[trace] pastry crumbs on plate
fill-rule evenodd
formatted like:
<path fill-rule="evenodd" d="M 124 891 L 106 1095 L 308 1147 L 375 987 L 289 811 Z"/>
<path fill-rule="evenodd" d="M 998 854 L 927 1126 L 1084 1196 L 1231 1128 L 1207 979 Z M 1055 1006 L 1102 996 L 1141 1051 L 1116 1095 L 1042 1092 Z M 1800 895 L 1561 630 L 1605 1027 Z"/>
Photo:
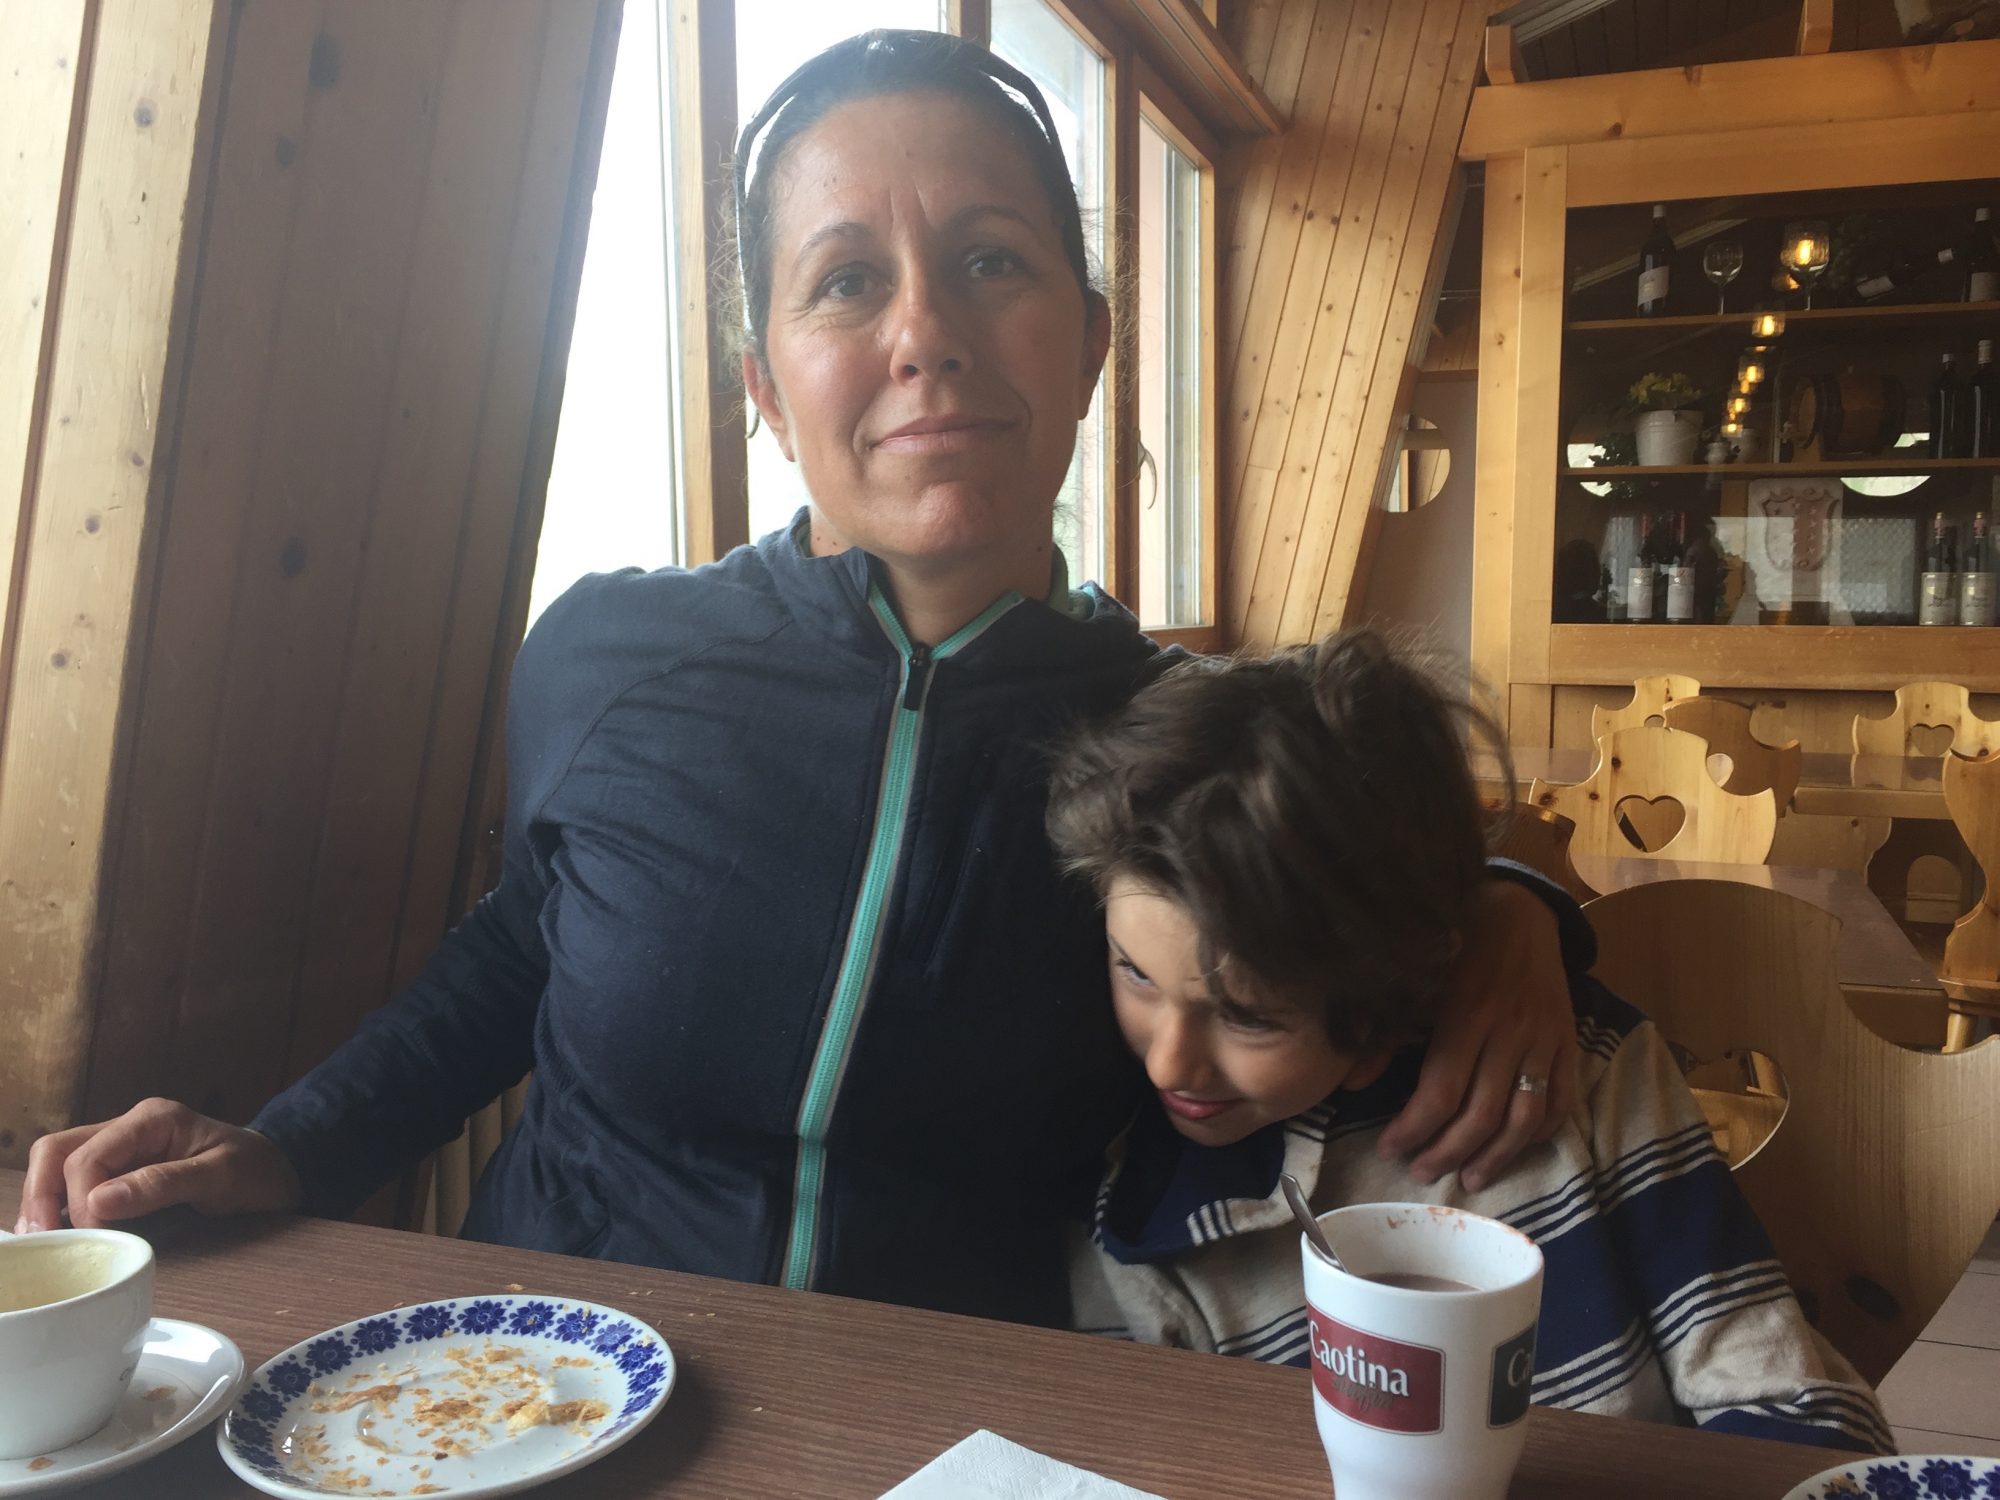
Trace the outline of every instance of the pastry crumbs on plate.
<path fill-rule="evenodd" d="M 30 1472 L 37 1472 L 52 1466 L 55 1462 L 54 1458 L 46 1456 L 39 1456 L 32 1460 L 27 1467 Z"/>
<path fill-rule="evenodd" d="M 169 1384 L 152 1388 L 143 1393 L 142 1399 L 148 1402 L 156 1402 L 167 1398 L 173 1395 L 175 1388 Z"/>
<path fill-rule="evenodd" d="M 448 1493 L 445 1487 L 426 1483 L 412 1488 L 408 1493 L 414 1496 L 439 1494 Z"/>
<path fill-rule="evenodd" d="M 373 1405 L 386 1416 L 403 1390 L 400 1385 L 391 1383 L 372 1386 L 352 1391 L 311 1404 L 311 1410 L 321 1413 L 334 1413 L 345 1412 L 364 1403 Z"/>

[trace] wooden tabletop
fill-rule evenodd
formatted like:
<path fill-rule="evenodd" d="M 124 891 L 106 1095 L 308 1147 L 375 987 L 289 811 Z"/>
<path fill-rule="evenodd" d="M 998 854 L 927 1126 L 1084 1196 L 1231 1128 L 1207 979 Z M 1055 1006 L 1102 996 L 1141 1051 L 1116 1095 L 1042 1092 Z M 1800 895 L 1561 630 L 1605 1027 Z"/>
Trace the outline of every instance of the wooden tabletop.
<path fill-rule="evenodd" d="M 1603 895 L 1645 883 L 1679 879 L 1723 880 L 1771 889 L 1803 899 L 1837 917 L 1841 923 L 1838 977 L 1842 986 L 1937 991 L 1939 985 L 1933 972 L 1860 872 L 1785 866 L 1755 865 L 1580 854 L 1572 854 L 1572 863 L 1582 881 Z"/>
<path fill-rule="evenodd" d="M 600 1463 L 536 1492 L 550 1500 L 772 1500 L 789 1497 L 874 1499 L 978 1427 L 1171 1500 L 1293 1500 L 1332 1492 L 1303 1371 L 926 1312 L 309 1219 L 192 1223 L 161 1235 L 156 1312 L 209 1325 L 235 1339 L 253 1366 L 317 1331 L 380 1309 L 512 1287 L 613 1305 L 655 1326 L 679 1360 L 679 1383 L 655 1424 Z M 1527 1500 L 1775 1499 L 1834 1460 L 1822 1450 L 1537 1409 L 1511 1495 Z M 254 1493 L 225 1468 L 208 1433 L 126 1475 L 64 1493 L 82 1500 L 238 1500 Z M 0 1210 L 11 1216 L 20 1174 L 0 1170 Z"/>
<path fill-rule="evenodd" d="M 1797 812 L 1939 820 L 1950 818 L 1943 798 L 1942 757 L 1861 756 L 1841 753 L 1809 752 L 1801 756 L 1801 778 L 1791 806 Z M 1524 797 L 1533 779 L 1572 785 L 1587 779 L 1596 762 L 1596 747 L 1513 747 L 1512 754 L 1517 782 L 1516 795 Z M 1498 769 L 1483 759 L 1477 772 L 1488 779 Z"/>

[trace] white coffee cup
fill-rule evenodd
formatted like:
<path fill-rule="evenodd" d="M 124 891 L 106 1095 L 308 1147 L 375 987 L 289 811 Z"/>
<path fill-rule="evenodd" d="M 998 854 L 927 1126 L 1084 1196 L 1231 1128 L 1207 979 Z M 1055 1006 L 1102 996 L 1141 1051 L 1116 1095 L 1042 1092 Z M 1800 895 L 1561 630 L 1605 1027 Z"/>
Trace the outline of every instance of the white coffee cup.
<path fill-rule="evenodd" d="M 1521 1454 L 1531 1387 L 1543 1265 L 1541 1253 L 1528 1237 L 1502 1223 L 1460 1210 L 1432 1205 L 1387 1203 L 1344 1207 L 1318 1220 L 1348 1272 L 1333 1268 L 1300 1237 L 1310 1323 L 1314 1409 L 1339 1500 L 1502 1500 Z M 1461 1283 L 1467 1290 L 1415 1290 L 1368 1279 L 1387 1274 Z"/>
<path fill-rule="evenodd" d="M 150 1244 L 137 1236 L 113 1230 L 73 1229 L 0 1238 L 0 1461 L 50 1454 L 85 1438 L 105 1425 L 130 1381 L 145 1340 L 151 1309 L 155 1259 Z"/>

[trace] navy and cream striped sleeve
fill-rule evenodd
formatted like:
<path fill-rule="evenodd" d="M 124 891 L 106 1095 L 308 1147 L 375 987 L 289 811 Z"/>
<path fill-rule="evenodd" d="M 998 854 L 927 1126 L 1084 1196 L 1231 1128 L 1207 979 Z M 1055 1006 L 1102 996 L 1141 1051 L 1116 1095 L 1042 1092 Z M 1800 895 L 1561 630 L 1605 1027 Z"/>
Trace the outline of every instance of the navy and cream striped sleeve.
<path fill-rule="evenodd" d="M 1565 1244 L 1573 1235 L 1547 1214 L 1534 1226 L 1509 1216 L 1543 1244 L 1549 1284 L 1588 1296 L 1588 1285 L 1564 1281 L 1570 1267 L 1616 1267 L 1639 1318 L 1616 1339 L 1539 1370 L 1534 1399 L 1566 1406 L 1589 1404 L 1592 1388 L 1632 1378 L 1633 1367 L 1656 1360 L 1674 1404 L 1705 1429 L 1867 1452 L 1894 1452 L 1894 1441 L 1873 1391 L 1809 1324 L 1766 1235 L 1713 1145 L 1711 1133 L 1668 1044 L 1653 1024 L 1592 982 L 1592 1017 L 1579 1023 L 1580 1042 L 1603 1062 L 1590 1088 L 1588 1112 L 1596 1175 L 1590 1213 L 1579 1217 L 1575 1233 L 1606 1241 L 1599 1245 Z"/>

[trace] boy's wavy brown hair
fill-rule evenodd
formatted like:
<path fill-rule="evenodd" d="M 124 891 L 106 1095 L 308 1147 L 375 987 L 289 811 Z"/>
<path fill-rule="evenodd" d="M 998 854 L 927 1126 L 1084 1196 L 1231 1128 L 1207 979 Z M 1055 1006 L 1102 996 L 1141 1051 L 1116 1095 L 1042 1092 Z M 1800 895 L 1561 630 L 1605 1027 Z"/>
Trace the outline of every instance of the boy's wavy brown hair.
<path fill-rule="evenodd" d="M 1512 781 L 1504 737 L 1492 713 L 1465 690 L 1466 669 L 1417 644 L 1364 628 L 1260 658 L 1195 658 L 1173 668 L 1107 721 L 1078 733 L 1057 757 L 1047 818 L 1050 837 L 1067 868 L 1106 890 L 1114 876 L 1127 876 L 1184 906 L 1197 926 L 1202 963 L 1217 998 L 1294 1007 L 1319 1016 L 1334 1046 L 1364 1052 L 1412 1039 L 1431 1022 L 1476 888 L 1484 878 L 1487 823 L 1467 757 L 1468 741 L 1483 741 Z"/>

